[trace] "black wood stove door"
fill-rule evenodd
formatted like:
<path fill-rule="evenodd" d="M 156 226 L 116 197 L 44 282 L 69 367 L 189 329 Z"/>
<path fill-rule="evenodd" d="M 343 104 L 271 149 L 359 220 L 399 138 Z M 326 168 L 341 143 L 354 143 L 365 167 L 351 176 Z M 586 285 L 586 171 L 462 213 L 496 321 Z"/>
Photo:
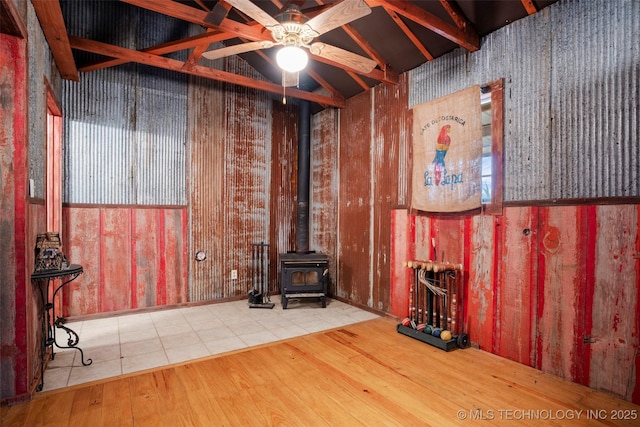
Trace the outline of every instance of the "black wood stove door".
<path fill-rule="evenodd" d="M 321 298 L 324 308 L 326 304 L 327 283 L 326 278 L 328 271 L 328 261 L 327 257 L 321 254 L 312 254 L 306 255 L 298 254 L 281 254 L 281 278 L 280 282 L 281 288 L 283 309 L 287 304 L 287 299 L 292 298 L 315 297 Z"/>

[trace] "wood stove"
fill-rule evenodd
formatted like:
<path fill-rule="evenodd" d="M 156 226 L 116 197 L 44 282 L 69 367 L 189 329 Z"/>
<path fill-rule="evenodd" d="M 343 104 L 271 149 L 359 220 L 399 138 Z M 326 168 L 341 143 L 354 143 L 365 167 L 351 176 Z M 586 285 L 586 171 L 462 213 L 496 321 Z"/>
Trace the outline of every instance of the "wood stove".
<path fill-rule="evenodd" d="M 283 309 L 287 309 L 288 299 L 295 298 L 315 297 L 320 298 L 323 308 L 327 307 L 326 302 L 329 260 L 327 255 L 309 250 L 309 205 L 310 183 L 310 124 L 311 118 L 309 101 L 301 101 L 299 109 L 297 191 L 296 228 L 296 250 L 280 254 L 280 283 Z"/>
<path fill-rule="evenodd" d="M 323 308 L 326 308 L 327 281 L 328 269 L 328 256 L 317 253 L 293 253 L 280 254 L 280 269 L 281 298 L 283 309 L 287 309 L 288 299 L 293 298 L 300 298 L 315 297 L 320 299 Z"/>

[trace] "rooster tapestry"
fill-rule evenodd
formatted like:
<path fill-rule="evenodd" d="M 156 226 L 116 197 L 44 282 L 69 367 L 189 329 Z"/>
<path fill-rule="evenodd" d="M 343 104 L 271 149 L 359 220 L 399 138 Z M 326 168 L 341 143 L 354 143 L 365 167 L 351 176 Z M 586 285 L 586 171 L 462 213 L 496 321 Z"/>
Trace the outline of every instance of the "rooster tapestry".
<path fill-rule="evenodd" d="M 436 100 L 415 106 L 413 110 L 413 153 L 411 195 L 411 210 L 429 212 L 461 212 L 481 207 L 482 131 L 480 101 L 480 86 L 475 86 L 470 88 Z"/>

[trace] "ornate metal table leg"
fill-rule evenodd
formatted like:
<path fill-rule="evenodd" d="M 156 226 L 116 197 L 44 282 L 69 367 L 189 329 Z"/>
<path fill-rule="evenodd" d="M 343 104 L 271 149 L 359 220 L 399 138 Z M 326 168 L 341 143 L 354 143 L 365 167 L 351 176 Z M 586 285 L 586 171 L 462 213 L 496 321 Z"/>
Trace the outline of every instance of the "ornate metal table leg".
<path fill-rule="evenodd" d="M 68 335 L 67 342 L 67 346 L 62 346 L 55 342 L 55 330 L 54 333 L 54 342 L 58 348 L 63 348 L 74 349 L 79 351 L 81 355 L 81 362 L 83 366 L 87 366 L 92 364 L 92 359 L 87 359 L 87 362 L 85 362 L 83 350 L 77 346 L 79 341 L 79 337 L 77 333 L 73 330 L 63 325 L 66 323 L 66 319 L 62 317 L 58 317 L 54 323 L 56 328 L 63 329 Z"/>
<path fill-rule="evenodd" d="M 71 265 L 63 269 L 36 271 L 31 275 L 31 281 L 38 286 L 42 302 L 42 335 L 40 370 L 40 382 L 36 388 L 37 391 L 42 391 L 44 382 L 45 362 L 48 348 L 51 348 L 51 359 L 55 359 L 55 352 L 54 347 L 75 349 L 81 352 L 81 359 L 83 366 L 87 366 L 93 363 L 91 359 L 85 360 L 83 350 L 77 347 L 79 340 L 78 334 L 70 328 L 63 326 L 67 319 L 60 317 L 56 318 L 56 309 L 55 305 L 56 297 L 62 288 L 83 273 L 83 268 L 79 265 Z M 60 346 L 56 341 L 56 335 L 55 331 L 57 328 L 65 330 L 68 333 L 67 346 Z M 57 288 L 54 282 L 57 278 L 63 281 Z M 55 317 L 56 320 L 52 322 Z"/>

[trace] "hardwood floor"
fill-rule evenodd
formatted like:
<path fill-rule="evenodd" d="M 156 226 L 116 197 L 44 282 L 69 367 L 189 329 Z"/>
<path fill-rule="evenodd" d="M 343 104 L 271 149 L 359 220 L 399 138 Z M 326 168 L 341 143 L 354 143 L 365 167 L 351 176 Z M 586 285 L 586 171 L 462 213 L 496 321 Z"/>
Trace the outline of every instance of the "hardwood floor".
<path fill-rule="evenodd" d="M 2 426 L 218 426 L 260 426 L 279 425 L 302 426 L 367 426 L 530 425 L 640 425 L 640 406 L 624 401 L 473 348 L 445 352 L 396 332 L 394 320 L 381 318 L 332 330 L 155 370 L 39 394 L 29 403 L 1 408 Z"/>

